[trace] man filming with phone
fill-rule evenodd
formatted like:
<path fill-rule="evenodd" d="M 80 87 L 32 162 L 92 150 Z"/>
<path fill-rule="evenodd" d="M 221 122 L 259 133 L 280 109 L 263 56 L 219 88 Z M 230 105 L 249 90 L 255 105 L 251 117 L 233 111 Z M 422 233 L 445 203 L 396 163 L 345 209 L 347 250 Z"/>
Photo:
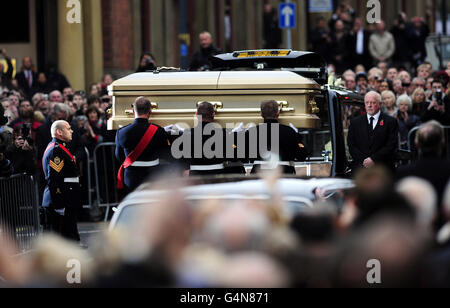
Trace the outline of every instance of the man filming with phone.
<path fill-rule="evenodd" d="M 450 102 L 449 97 L 445 96 L 443 85 L 439 79 L 435 79 L 432 84 L 432 96 L 429 102 L 428 101 L 425 105 L 424 111 L 421 117 L 421 121 L 425 123 L 431 120 L 436 120 L 442 125 L 446 126 L 450 126 Z"/>

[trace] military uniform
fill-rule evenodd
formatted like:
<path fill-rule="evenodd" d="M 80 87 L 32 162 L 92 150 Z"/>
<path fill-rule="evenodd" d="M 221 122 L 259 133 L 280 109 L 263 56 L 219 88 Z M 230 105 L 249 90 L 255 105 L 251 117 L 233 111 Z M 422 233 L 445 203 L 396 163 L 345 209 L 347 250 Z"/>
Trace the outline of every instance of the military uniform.
<path fill-rule="evenodd" d="M 246 148 L 247 158 L 255 165 L 251 173 L 255 173 L 262 169 L 267 169 L 271 166 L 264 161 L 264 157 L 266 153 L 261 153 L 262 149 L 273 152 L 279 156 L 279 161 L 278 165 L 282 166 L 285 174 L 296 174 L 295 168 L 292 162 L 299 161 L 305 161 L 307 156 L 307 151 L 304 145 L 303 145 L 301 137 L 295 130 L 288 126 L 280 124 L 277 120 L 265 120 L 263 124 L 253 127 L 246 131 Z M 273 148 L 276 142 L 278 142 L 278 151 Z M 278 125 L 278 133 L 271 133 Z M 276 138 L 278 140 L 272 140 L 272 135 Z"/>
<path fill-rule="evenodd" d="M 47 229 L 57 233 L 68 239 L 80 241 L 77 225 L 77 215 L 81 205 L 80 175 L 76 160 L 70 152 L 68 151 L 64 142 L 54 138 L 47 148 L 44 154 L 42 163 L 47 184 L 44 192 L 43 207 L 47 209 L 47 218 L 48 220 Z"/>
<path fill-rule="evenodd" d="M 131 192 L 137 188 L 150 177 L 162 171 L 161 160 L 171 161 L 170 150 L 170 142 L 167 134 L 163 128 L 157 126 L 157 131 L 139 158 L 129 167 L 124 170 L 124 184 L 127 190 Z M 151 125 L 148 120 L 139 118 L 135 120 L 132 124 L 118 130 L 116 137 L 116 157 L 120 162 L 124 162 L 129 155 L 134 151 L 144 136 Z"/>
<path fill-rule="evenodd" d="M 228 174 L 244 174 L 245 170 L 242 164 L 238 161 L 237 157 L 236 134 L 229 132 L 224 128 L 216 127 L 210 132 L 205 131 L 206 125 L 217 125 L 213 122 L 201 122 L 197 127 L 183 133 L 189 135 L 188 139 L 190 140 L 191 153 L 189 158 L 184 159 L 184 163 L 189 170 L 191 176 L 202 176 Z M 218 155 L 214 157 L 207 157 L 205 150 L 205 143 L 208 149 L 212 139 L 222 142 L 219 144 L 214 144 L 211 149 L 213 151 Z M 200 150 L 200 144 L 202 150 L 201 155 L 198 155 Z M 201 144 L 198 139 L 201 135 L 202 141 Z M 221 136 L 216 136 L 217 133 L 221 133 Z M 196 141 L 198 149 L 195 149 Z M 233 154 L 227 156 L 227 152 Z M 215 148 L 220 145 L 221 149 Z"/>

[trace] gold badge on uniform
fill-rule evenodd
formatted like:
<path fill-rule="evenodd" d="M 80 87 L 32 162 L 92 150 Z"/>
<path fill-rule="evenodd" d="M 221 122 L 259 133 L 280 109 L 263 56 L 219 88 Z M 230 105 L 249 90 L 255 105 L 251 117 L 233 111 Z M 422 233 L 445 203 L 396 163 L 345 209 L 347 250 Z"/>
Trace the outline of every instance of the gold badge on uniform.
<path fill-rule="evenodd" d="M 64 161 L 60 161 L 62 160 L 58 157 L 57 157 L 52 161 L 50 161 L 50 167 L 56 171 L 56 172 L 60 173 L 64 167 Z"/>
<path fill-rule="evenodd" d="M 299 148 L 301 148 L 302 149 L 306 147 L 301 143 L 298 144 Z"/>

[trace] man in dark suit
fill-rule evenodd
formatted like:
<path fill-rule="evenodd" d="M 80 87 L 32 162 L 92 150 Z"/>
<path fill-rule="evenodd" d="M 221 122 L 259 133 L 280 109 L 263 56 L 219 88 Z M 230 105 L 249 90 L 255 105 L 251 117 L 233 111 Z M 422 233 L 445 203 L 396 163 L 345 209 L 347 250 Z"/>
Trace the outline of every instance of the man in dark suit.
<path fill-rule="evenodd" d="M 371 68 L 372 64 L 372 60 L 369 49 L 369 41 L 371 33 L 367 31 L 363 28 L 363 23 L 361 18 L 356 18 L 354 22 L 353 28 L 348 37 L 349 55 L 348 63 L 352 63 L 354 67 L 358 64 L 362 64 L 367 70 Z"/>
<path fill-rule="evenodd" d="M 122 166 L 124 170 L 123 176 L 119 173 L 119 178 L 122 176 L 124 187 L 130 193 L 146 181 L 149 176 L 153 176 L 161 171 L 161 163 L 160 159 L 170 160 L 170 144 L 168 136 L 164 129 L 156 125 L 149 123 L 149 119 L 152 112 L 151 107 L 151 102 L 144 97 L 139 97 L 132 106 L 135 116 L 135 120 L 132 124 L 118 130 L 116 137 L 116 157 L 118 161 L 124 163 Z M 140 142 L 147 136 L 149 141 L 145 145 Z M 141 154 L 133 158 L 133 153 L 141 152 Z M 142 150 L 138 149 L 142 144 Z M 147 133 L 152 130 L 153 128 L 153 132 Z"/>
<path fill-rule="evenodd" d="M 382 102 L 381 95 L 376 92 L 372 91 L 365 95 L 366 114 L 353 119 L 349 128 L 348 139 L 348 144 L 350 153 L 353 159 L 353 172 L 360 168 L 370 168 L 377 164 L 381 164 L 393 170 L 394 169 L 395 157 L 398 146 L 398 124 L 395 119 L 381 112 Z"/>
<path fill-rule="evenodd" d="M 214 106 L 208 102 L 202 102 L 197 109 L 196 115 L 198 123 L 195 127 L 186 132 L 174 142 L 174 148 L 179 152 L 174 156 L 182 156 L 182 162 L 189 171 L 189 176 L 210 176 L 226 174 L 241 174 L 246 173 L 243 165 L 238 162 L 237 157 L 236 135 L 214 122 L 215 114 Z"/>
<path fill-rule="evenodd" d="M 447 183 L 450 181 L 450 161 L 443 159 L 443 152 L 445 148 L 445 139 L 444 128 L 437 121 L 433 120 L 422 125 L 417 133 L 415 142 L 419 153 L 419 159 L 415 164 L 408 166 L 404 166 L 398 169 L 396 175 L 397 180 L 412 176 L 419 177 L 429 181 L 434 187 L 438 195 L 439 220 L 436 225 L 440 226 L 445 221 L 441 210 L 443 197 Z"/>
<path fill-rule="evenodd" d="M 35 71 L 34 73 L 34 69 L 31 57 L 25 57 L 23 60 L 23 64 L 21 70 L 16 76 L 16 78 L 20 88 L 24 91 L 27 96 L 28 100 L 29 99 L 33 98 L 31 97 L 33 93 L 33 89 L 37 84 L 37 77 Z"/>
<path fill-rule="evenodd" d="M 255 173 L 262 169 L 271 169 L 278 165 L 282 166 L 285 174 L 296 174 L 295 168 L 293 162 L 306 160 L 307 153 L 306 149 L 302 143 L 301 136 L 291 127 L 280 124 L 278 120 L 279 119 L 280 111 L 278 103 L 272 100 L 262 102 L 261 107 L 261 114 L 265 123 L 251 128 L 246 133 L 246 149 L 248 159 L 254 163 L 254 167 L 252 173 Z M 272 158 L 270 154 L 275 154 L 279 156 L 279 162 L 272 164 L 270 161 Z"/>
<path fill-rule="evenodd" d="M 205 31 L 199 35 L 200 45 L 201 47 L 199 51 L 195 52 L 192 58 L 189 69 L 191 71 L 207 71 L 211 69 L 210 57 L 214 56 L 221 53 L 221 50 L 214 46 L 212 37 L 210 33 Z"/>

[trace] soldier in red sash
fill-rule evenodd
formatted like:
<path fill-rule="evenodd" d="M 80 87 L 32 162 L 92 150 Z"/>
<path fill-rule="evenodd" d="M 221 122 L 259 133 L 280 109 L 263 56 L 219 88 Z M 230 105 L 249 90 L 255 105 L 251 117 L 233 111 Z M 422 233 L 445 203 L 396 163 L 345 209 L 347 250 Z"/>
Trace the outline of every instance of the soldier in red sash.
<path fill-rule="evenodd" d="M 171 160 L 169 138 L 164 129 L 156 125 L 149 123 L 149 119 L 152 112 L 151 107 L 151 102 L 147 99 L 143 97 L 139 97 L 134 103 L 132 107 L 135 115 L 135 120 L 132 124 L 118 130 L 116 137 L 116 158 L 123 163 L 120 169 L 118 177 L 118 189 L 126 189 L 126 192 L 131 192 L 137 188 L 151 176 L 154 176 L 162 170 L 161 164 L 161 160 Z"/>
<path fill-rule="evenodd" d="M 53 139 L 47 148 L 43 157 L 42 164 L 47 185 L 44 192 L 43 205 L 47 213 L 47 229 L 60 235 L 68 239 L 80 242 L 80 238 L 77 226 L 77 214 L 81 207 L 81 193 L 79 175 L 79 171 L 75 157 L 66 149 L 66 144 L 71 142 L 73 132 L 69 124 L 65 121 L 55 121 L 51 128 L 51 132 Z"/>

